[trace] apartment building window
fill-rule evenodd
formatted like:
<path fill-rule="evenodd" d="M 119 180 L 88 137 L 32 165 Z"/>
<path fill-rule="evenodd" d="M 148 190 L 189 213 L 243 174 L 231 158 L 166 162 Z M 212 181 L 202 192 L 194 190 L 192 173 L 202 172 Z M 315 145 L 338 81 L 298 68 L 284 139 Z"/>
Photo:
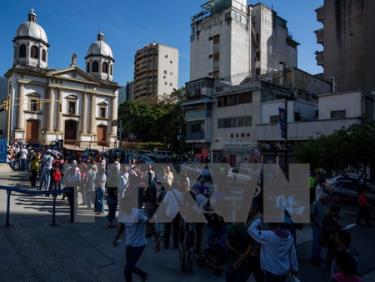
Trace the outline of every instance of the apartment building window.
<path fill-rule="evenodd" d="M 213 74 L 213 78 L 215 79 L 219 79 L 219 71 L 214 71 Z"/>
<path fill-rule="evenodd" d="M 269 123 L 272 125 L 278 124 L 279 122 L 279 115 L 272 115 L 274 116 L 270 116 L 269 119 Z"/>
<path fill-rule="evenodd" d="M 202 132 L 202 123 L 192 123 L 191 126 L 191 132 L 193 133 L 197 133 Z"/>
<path fill-rule="evenodd" d="M 252 92 L 248 93 L 244 93 L 233 95 L 222 96 L 217 99 L 217 103 L 218 107 L 224 107 L 237 105 L 239 104 L 252 103 Z"/>
<path fill-rule="evenodd" d="M 239 94 L 238 97 L 238 104 L 252 103 L 252 92 L 248 93 Z"/>
<path fill-rule="evenodd" d="M 346 117 L 346 110 L 341 110 L 337 111 L 331 111 L 330 114 L 330 118 L 333 119 L 345 119 Z"/>
<path fill-rule="evenodd" d="M 218 128 L 232 128 L 247 127 L 251 127 L 252 125 L 252 117 L 250 116 L 243 116 L 239 117 L 235 117 L 218 119 Z"/>
<path fill-rule="evenodd" d="M 213 61 L 216 62 L 220 60 L 220 53 L 217 53 L 213 54 Z"/>
<path fill-rule="evenodd" d="M 220 35 L 215 35 L 213 38 L 213 44 L 217 44 L 220 43 Z"/>
<path fill-rule="evenodd" d="M 238 117 L 238 119 L 237 126 L 240 127 L 251 127 L 252 125 L 252 117 L 250 116 L 245 116 L 243 117 Z"/>

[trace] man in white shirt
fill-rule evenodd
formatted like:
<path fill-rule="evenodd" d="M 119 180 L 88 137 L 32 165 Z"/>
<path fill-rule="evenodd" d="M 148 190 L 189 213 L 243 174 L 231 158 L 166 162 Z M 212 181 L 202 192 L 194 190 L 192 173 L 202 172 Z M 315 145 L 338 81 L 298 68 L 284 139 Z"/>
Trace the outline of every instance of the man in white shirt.
<path fill-rule="evenodd" d="M 20 166 L 21 170 L 26 170 L 26 163 L 28 155 L 28 151 L 24 145 L 20 151 Z"/>
<path fill-rule="evenodd" d="M 156 243 L 155 248 L 156 253 L 160 251 L 160 242 L 153 224 L 149 223 L 149 219 L 144 211 L 130 205 L 124 205 L 120 210 L 118 220 L 120 224 L 119 227 L 118 232 L 113 242 L 113 246 L 118 246 L 120 238 L 125 230 L 126 260 L 126 264 L 124 270 L 125 282 L 132 282 L 132 274 L 135 273 L 145 282 L 148 278 L 148 273 L 140 269 L 136 265 L 144 250 L 147 243 L 146 238 L 146 225 L 149 225 L 151 233 L 155 236 Z M 137 194 L 125 188 L 123 197 L 127 198 L 128 202 L 133 202 L 133 200 L 137 200 Z M 119 189 L 122 189 L 128 186 L 126 182 L 126 175 L 122 173 L 122 178 Z"/>

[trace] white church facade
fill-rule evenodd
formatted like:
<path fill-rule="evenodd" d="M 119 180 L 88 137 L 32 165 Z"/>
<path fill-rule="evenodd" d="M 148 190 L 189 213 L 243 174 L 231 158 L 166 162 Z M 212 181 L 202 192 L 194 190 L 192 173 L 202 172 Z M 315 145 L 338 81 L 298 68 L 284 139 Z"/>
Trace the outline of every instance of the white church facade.
<path fill-rule="evenodd" d="M 110 46 L 105 42 L 103 33 L 97 34 L 97 40 L 90 45 L 85 59 L 86 63 L 85 71 L 77 66 L 77 55 L 73 54 L 70 66 L 61 70 L 50 69 L 48 65 L 49 53 L 49 46 L 47 36 L 43 28 L 38 24 L 36 13 L 32 9 L 28 15 L 28 20 L 20 25 L 13 41 L 14 51 L 13 66 L 5 75 L 8 85 L 8 100 L 10 104 L 7 114 L 8 124 L 6 131 L 11 140 L 28 143 L 47 144 L 59 140 L 63 140 L 65 146 L 73 146 L 81 148 L 108 147 L 114 147 L 117 141 L 118 89 L 118 84 L 112 81 L 113 77 L 114 57 Z"/>

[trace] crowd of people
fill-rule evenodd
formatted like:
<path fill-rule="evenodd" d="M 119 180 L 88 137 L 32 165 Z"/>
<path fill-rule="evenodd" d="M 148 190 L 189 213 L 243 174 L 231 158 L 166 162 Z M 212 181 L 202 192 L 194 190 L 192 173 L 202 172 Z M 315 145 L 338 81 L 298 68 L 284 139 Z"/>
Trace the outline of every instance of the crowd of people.
<path fill-rule="evenodd" d="M 119 228 L 112 245 L 116 246 L 120 244 L 125 233 L 126 261 L 124 276 L 126 281 L 132 281 L 132 275 L 136 274 L 145 282 L 150 275 L 136 265 L 144 250 L 148 236 L 155 236 L 155 250 L 159 253 L 162 240 L 165 249 L 172 248 L 179 249 L 183 242 L 184 222 L 180 209 L 182 203 L 187 204 L 192 197 L 195 207 L 201 210 L 208 222 L 207 224 L 197 223 L 193 225 L 194 241 L 193 246 L 197 261 L 209 262 L 219 269 L 225 270 L 227 282 L 246 282 L 252 274 L 257 282 L 284 281 L 291 279 L 298 281 L 299 266 L 296 250 L 296 237 L 289 224 L 283 223 L 264 224 L 262 220 L 262 196 L 255 198 L 253 202 L 246 222 L 232 224 L 224 222 L 223 218 L 212 212 L 210 201 L 214 198 L 204 179 L 194 182 L 191 175 L 187 173 L 174 174 L 170 166 L 166 164 L 158 170 L 151 166 L 140 165 L 134 160 L 126 161 L 113 157 L 105 157 L 99 154 L 92 155 L 79 153 L 68 156 L 64 150 L 52 147 L 36 147 L 19 144 L 14 144 L 8 149 L 9 162 L 12 168 L 29 171 L 31 187 L 43 191 L 48 195 L 52 191 L 62 191 L 63 199 L 67 198 L 70 209 L 70 221 L 75 222 L 77 202 L 81 198 L 82 204 L 94 212 L 97 217 L 103 215 L 107 206 L 107 214 L 108 228 Z M 340 210 L 325 192 L 323 180 L 316 187 L 313 197 L 315 201 L 311 204 L 311 222 L 313 233 L 313 243 L 311 257 L 311 264 L 318 265 L 325 263 L 326 270 L 330 273 L 332 281 L 342 282 L 349 281 L 362 281 L 356 275 L 356 267 L 358 263 L 358 253 L 351 245 L 351 236 L 337 221 Z M 368 204 L 365 194 L 360 192 L 359 197 L 360 212 L 358 222 L 364 219 L 369 225 Z M 159 207 L 170 220 L 168 223 L 150 223 Z M 326 259 L 321 258 L 322 247 L 327 249 Z"/>

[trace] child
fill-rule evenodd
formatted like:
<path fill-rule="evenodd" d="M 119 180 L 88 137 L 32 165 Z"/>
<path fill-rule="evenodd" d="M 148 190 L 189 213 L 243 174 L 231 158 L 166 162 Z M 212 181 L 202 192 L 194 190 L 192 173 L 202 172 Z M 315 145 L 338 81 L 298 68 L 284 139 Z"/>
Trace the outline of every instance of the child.
<path fill-rule="evenodd" d="M 53 174 L 53 180 L 54 186 L 53 190 L 61 190 L 61 182 L 62 176 L 60 168 L 58 165 L 54 165 Z"/>

